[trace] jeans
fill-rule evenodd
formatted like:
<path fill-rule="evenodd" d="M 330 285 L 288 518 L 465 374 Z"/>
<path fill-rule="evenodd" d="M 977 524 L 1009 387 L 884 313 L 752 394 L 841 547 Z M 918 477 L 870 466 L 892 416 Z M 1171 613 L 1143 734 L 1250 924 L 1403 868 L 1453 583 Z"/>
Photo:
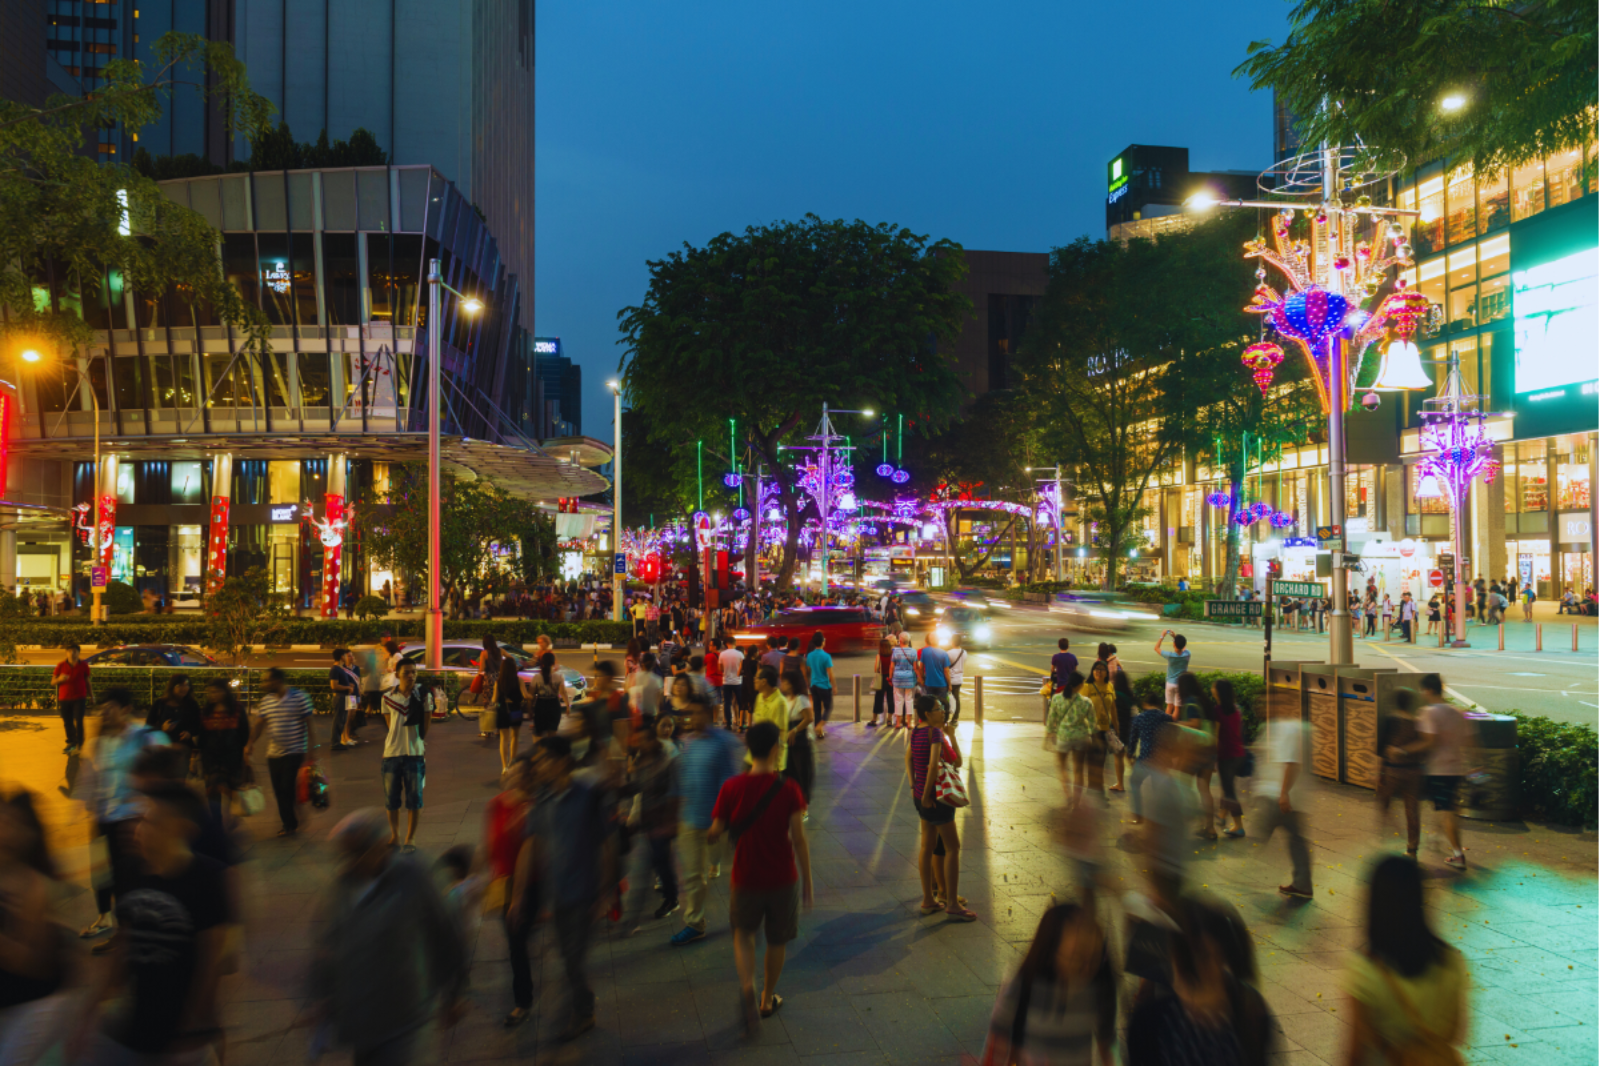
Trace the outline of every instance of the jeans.
<path fill-rule="evenodd" d="M 555 928 L 566 980 L 570 991 L 573 1020 L 581 1020 L 594 1017 L 595 995 L 589 983 L 585 967 L 587 952 L 592 938 L 594 917 L 592 901 L 585 901 L 571 906 L 558 905 L 552 908 L 552 923 Z"/>
<path fill-rule="evenodd" d="M 834 690 L 830 687 L 822 687 L 812 686 L 809 691 L 816 723 L 825 723 L 829 721 L 833 705 Z"/>
<path fill-rule="evenodd" d="M 533 981 L 528 942 L 533 930 L 538 907 L 530 900 L 525 903 L 519 922 L 513 923 L 507 913 L 503 912 L 502 917 L 508 948 L 508 956 L 512 972 L 512 990 L 514 1006 L 526 1010 L 531 1008 L 533 1003 Z"/>
<path fill-rule="evenodd" d="M 335 697 L 335 706 L 332 731 L 332 743 L 339 743 L 344 734 L 350 711 L 347 706 L 346 696 L 338 693 Z"/>
<path fill-rule="evenodd" d="M 632 849 L 629 856 L 631 869 L 624 921 L 636 921 L 643 913 L 651 887 L 651 872 L 660 880 L 662 898 L 665 902 L 676 904 L 679 898 L 678 885 L 671 852 L 672 836 L 656 836 L 642 832 L 632 837 Z"/>
<path fill-rule="evenodd" d="M 706 842 L 707 828 L 697 828 L 687 823 L 680 822 L 677 839 L 678 857 L 683 874 L 682 895 L 685 925 L 703 932 L 706 927 L 705 904 L 712 863 L 711 849 Z"/>
<path fill-rule="evenodd" d="M 297 804 L 297 777 L 307 755 L 303 751 L 279 756 L 270 756 L 267 760 L 269 775 L 283 829 L 292 832 L 298 829 Z"/>
<path fill-rule="evenodd" d="M 730 731 L 733 727 L 733 716 L 737 707 L 741 687 L 738 683 L 722 685 L 722 694 L 724 721 L 724 727 Z"/>
<path fill-rule="evenodd" d="M 1292 885 L 1309 891 L 1312 887 L 1312 878 L 1309 849 L 1301 830 L 1300 813 L 1294 809 L 1286 813 L 1280 809 L 1277 795 L 1257 796 L 1256 808 L 1253 814 L 1253 828 L 1259 825 L 1263 839 L 1269 839 L 1276 828 L 1283 827 L 1288 837 L 1288 848 L 1293 868 Z"/>
<path fill-rule="evenodd" d="M 59 712 L 64 724 L 67 745 L 82 748 L 85 739 L 84 724 L 87 700 L 83 699 L 60 701 Z"/>

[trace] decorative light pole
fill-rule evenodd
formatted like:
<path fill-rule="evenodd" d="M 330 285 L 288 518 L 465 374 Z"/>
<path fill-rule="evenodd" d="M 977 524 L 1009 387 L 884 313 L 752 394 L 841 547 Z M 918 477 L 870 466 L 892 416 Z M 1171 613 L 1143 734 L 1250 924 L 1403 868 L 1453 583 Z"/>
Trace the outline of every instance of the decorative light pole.
<path fill-rule="evenodd" d="M 1457 357 L 1452 353 L 1437 397 L 1423 401 L 1421 441 L 1425 456 L 1418 464 L 1418 478 L 1432 477 L 1448 493 L 1454 551 L 1453 580 L 1456 625 L 1452 647 L 1469 647 L 1466 637 L 1466 587 L 1463 580 L 1464 540 L 1463 516 L 1472 479 L 1481 476 L 1486 485 L 1490 483 L 1501 465 L 1493 457 L 1494 445 L 1484 428 L 1485 413 L 1481 409 L 1482 396 L 1465 394 Z"/>
<path fill-rule="evenodd" d="M 441 289 L 447 290 L 461 299 L 460 310 L 473 315 L 484 308 L 481 300 L 461 293 L 443 281 L 438 258 L 429 259 L 428 283 L 429 287 L 428 343 L 429 382 L 428 495 L 428 569 L 429 597 L 425 623 L 426 669 L 433 671 L 442 670 L 442 616 L 440 600 L 440 402 L 442 350 L 441 337 Z"/>
<path fill-rule="evenodd" d="M 614 397 L 614 435 L 612 483 L 613 504 L 611 545 L 613 559 L 612 574 L 613 596 L 613 621 L 625 621 L 624 597 L 626 574 L 619 572 L 615 564 L 616 557 L 623 554 L 622 539 L 622 414 L 621 383 L 615 379 L 607 383 Z"/>
<path fill-rule="evenodd" d="M 820 518 L 819 539 L 822 554 L 821 565 L 821 593 L 825 598 L 828 592 L 829 548 L 828 520 L 834 487 L 851 490 L 854 476 L 847 480 L 833 473 L 831 469 L 831 456 L 834 451 L 850 452 L 854 449 L 847 444 L 842 447 L 833 442 L 847 439 L 842 435 L 835 433 L 830 414 L 858 414 L 871 417 L 876 413 L 872 409 L 858 410 L 831 409 L 825 400 L 822 406 L 822 417 L 816 433 L 807 439 L 819 442 L 814 448 L 806 449 L 818 453 L 815 484 L 809 486 L 803 478 L 802 485 L 811 491 L 818 505 Z"/>
<path fill-rule="evenodd" d="M 1055 531 L 1055 549 L 1054 553 L 1056 583 L 1060 584 L 1063 579 L 1063 558 L 1064 548 L 1063 523 L 1062 482 L 1059 465 L 1047 467 L 1025 467 L 1028 472 L 1050 472 L 1053 476 L 1054 482 L 1053 524 Z"/>

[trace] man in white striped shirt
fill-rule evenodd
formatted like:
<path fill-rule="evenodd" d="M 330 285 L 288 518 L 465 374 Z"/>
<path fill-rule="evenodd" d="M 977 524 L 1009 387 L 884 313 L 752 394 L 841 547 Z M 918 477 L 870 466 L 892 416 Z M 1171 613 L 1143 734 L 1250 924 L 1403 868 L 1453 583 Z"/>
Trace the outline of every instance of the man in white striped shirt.
<path fill-rule="evenodd" d="M 265 694 L 258 703 L 251 738 L 252 748 L 263 731 L 269 733 L 268 764 L 269 776 L 282 823 L 279 837 L 290 836 L 299 828 L 296 805 L 298 776 L 311 745 L 312 703 L 303 691 L 288 686 L 281 668 L 270 668 L 262 685 Z"/>

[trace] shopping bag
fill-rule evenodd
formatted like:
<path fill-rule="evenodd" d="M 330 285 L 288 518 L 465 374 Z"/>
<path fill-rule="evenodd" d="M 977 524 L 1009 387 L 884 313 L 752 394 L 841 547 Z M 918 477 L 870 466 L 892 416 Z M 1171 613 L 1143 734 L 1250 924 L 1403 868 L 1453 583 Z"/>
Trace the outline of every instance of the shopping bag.
<path fill-rule="evenodd" d="M 950 763 L 941 761 L 935 785 L 935 799 L 951 807 L 967 807 L 970 802 L 958 770 Z"/>
<path fill-rule="evenodd" d="M 242 814 L 247 817 L 258 814 L 265 810 L 267 805 L 264 795 L 259 787 L 252 783 L 238 790 L 237 794 Z"/>
<path fill-rule="evenodd" d="M 330 802 L 330 792 L 326 777 L 319 763 L 313 763 L 310 767 L 308 794 L 311 806 L 316 809 L 326 809 Z"/>

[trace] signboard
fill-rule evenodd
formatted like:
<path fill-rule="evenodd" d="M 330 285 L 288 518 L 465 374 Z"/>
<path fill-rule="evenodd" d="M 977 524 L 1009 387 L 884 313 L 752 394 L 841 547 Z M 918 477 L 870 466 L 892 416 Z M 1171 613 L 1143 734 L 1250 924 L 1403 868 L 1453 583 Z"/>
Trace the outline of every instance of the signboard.
<path fill-rule="evenodd" d="M 1445 577 L 1444 572 L 1440 569 L 1429 570 L 1428 581 L 1431 588 L 1442 588 L 1445 583 Z"/>
<path fill-rule="evenodd" d="M 1438 557 L 1438 564 L 1440 569 L 1449 572 L 1453 572 L 1455 565 L 1455 557 L 1453 553 L 1449 552 L 1443 552 Z"/>
<path fill-rule="evenodd" d="M 270 507 L 269 513 L 270 521 L 275 524 L 294 523 L 298 521 L 298 505 L 294 504 L 287 505 L 275 505 Z"/>
<path fill-rule="evenodd" d="M 627 572 L 627 557 L 625 553 L 615 553 L 613 557 L 613 573 L 616 575 L 621 575 L 625 576 Z"/>
<path fill-rule="evenodd" d="M 1360 570 L 1362 566 L 1362 559 L 1357 555 L 1345 553 L 1335 553 L 1336 564 L 1340 569 L 1351 570 Z"/>
<path fill-rule="evenodd" d="M 1557 515 L 1559 534 L 1558 543 L 1586 546 L 1591 539 L 1591 522 L 1588 513 L 1562 513 Z"/>
<path fill-rule="evenodd" d="M 1123 158 L 1117 157 L 1108 166 L 1108 192 L 1114 192 L 1127 185 L 1129 178 Z"/>
<path fill-rule="evenodd" d="M 1341 526 L 1337 525 L 1328 525 L 1316 527 L 1316 535 L 1318 539 L 1324 541 L 1336 537 L 1342 536 L 1343 530 Z"/>
<path fill-rule="evenodd" d="M 107 587 L 108 583 L 108 568 L 104 566 L 95 566 L 91 568 L 91 588 L 98 589 L 103 589 Z"/>
<path fill-rule="evenodd" d="M 560 338 L 535 338 L 533 344 L 534 354 L 539 355 L 560 356 L 562 352 Z"/>
<path fill-rule="evenodd" d="M 1209 600 L 1205 603 L 1205 613 L 1207 617 L 1226 617 L 1249 618 L 1258 617 L 1262 615 L 1263 604 L 1258 601 L 1239 601 Z"/>
<path fill-rule="evenodd" d="M 1273 582 L 1271 591 L 1273 595 L 1302 596 L 1308 596 L 1319 597 L 1325 595 L 1325 591 L 1321 583 L 1299 582 L 1278 580 Z"/>
<path fill-rule="evenodd" d="M 1340 552 L 1344 551 L 1344 539 L 1342 536 L 1328 537 L 1322 544 L 1323 549 L 1332 552 Z"/>

